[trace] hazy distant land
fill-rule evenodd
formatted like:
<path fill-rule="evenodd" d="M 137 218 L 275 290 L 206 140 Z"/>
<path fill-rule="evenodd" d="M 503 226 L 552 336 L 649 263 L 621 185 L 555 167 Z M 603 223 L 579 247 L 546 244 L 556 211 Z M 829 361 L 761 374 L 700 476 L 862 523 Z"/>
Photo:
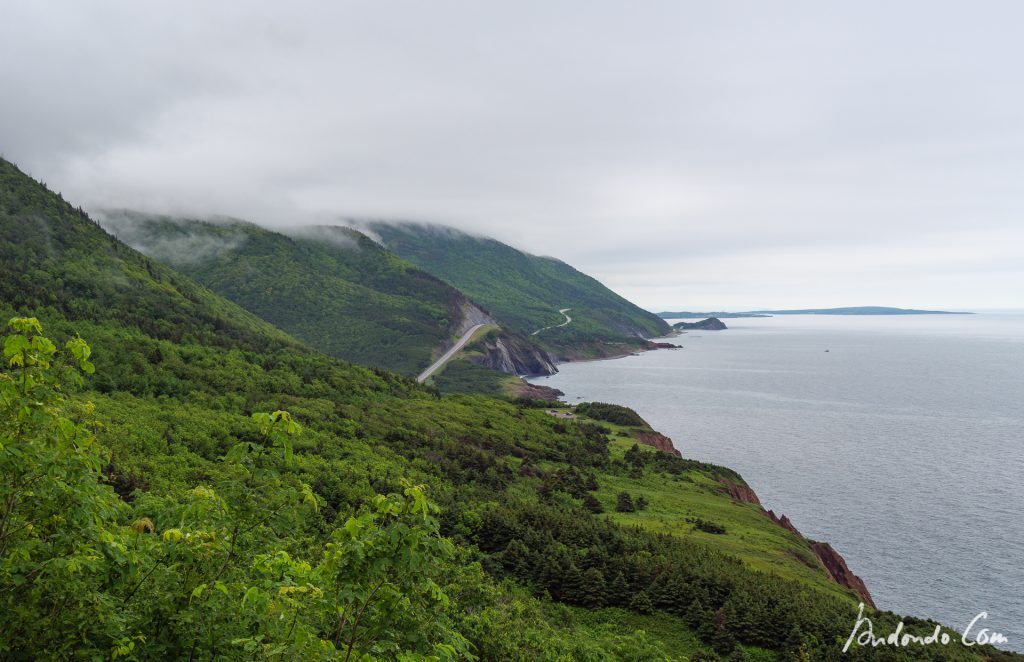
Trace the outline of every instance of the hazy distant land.
<path fill-rule="evenodd" d="M 876 306 L 863 306 L 859 307 L 849 307 L 806 309 L 776 310 L 761 310 L 737 312 L 715 312 L 667 311 L 656 313 L 659 317 L 667 319 L 684 318 L 705 318 L 710 317 L 725 318 L 766 317 L 774 315 L 919 315 L 974 314 L 971 312 L 910 309 Z"/>

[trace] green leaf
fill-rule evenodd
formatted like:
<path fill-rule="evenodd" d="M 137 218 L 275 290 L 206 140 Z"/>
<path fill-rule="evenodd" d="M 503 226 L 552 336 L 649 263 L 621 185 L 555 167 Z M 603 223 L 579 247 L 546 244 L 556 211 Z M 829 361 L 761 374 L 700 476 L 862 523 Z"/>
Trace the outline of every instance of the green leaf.
<path fill-rule="evenodd" d="M 172 542 L 176 542 L 180 541 L 183 537 L 183 532 L 179 529 L 173 528 L 165 531 L 162 535 L 164 541 Z"/>
<path fill-rule="evenodd" d="M 15 356 L 31 348 L 29 341 L 25 336 L 17 335 L 10 335 L 6 337 L 4 345 L 4 353 L 5 357 L 12 357 L 9 365 L 24 365 L 19 355 Z"/>
<path fill-rule="evenodd" d="M 310 485 L 303 482 L 302 487 L 303 503 L 307 503 L 311 505 L 315 512 L 319 512 L 319 504 L 317 498 Z"/>
<path fill-rule="evenodd" d="M 290 465 L 292 463 L 294 451 L 293 446 L 292 440 L 286 437 L 283 441 L 284 451 L 284 456 L 286 464 Z"/>
<path fill-rule="evenodd" d="M 242 600 L 241 605 L 244 607 L 248 601 L 257 599 L 260 594 L 260 590 L 255 586 L 248 589 L 245 593 Z"/>

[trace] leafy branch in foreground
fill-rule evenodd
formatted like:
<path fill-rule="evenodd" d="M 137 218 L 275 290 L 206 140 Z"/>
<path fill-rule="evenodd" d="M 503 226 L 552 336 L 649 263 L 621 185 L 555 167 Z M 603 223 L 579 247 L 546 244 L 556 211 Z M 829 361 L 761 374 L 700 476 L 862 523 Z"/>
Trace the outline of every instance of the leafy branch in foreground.
<path fill-rule="evenodd" d="M 80 382 L 82 373 L 93 372 L 88 345 L 78 337 L 68 342 L 63 353 L 41 333 L 40 323 L 34 318 L 14 318 L 8 323 L 13 333 L 5 338 L 3 353 L 7 371 L 0 374 L 0 608 L 0 651 L 7 650 L 18 640 L 37 641 L 49 637 L 52 631 L 74 629 L 91 634 L 117 617 L 99 608 L 93 617 L 83 612 L 83 606 L 103 604 L 105 598 L 99 578 L 106 571 L 110 546 L 116 543 L 116 527 L 111 525 L 126 509 L 113 492 L 97 480 L 106 453 L 98 446 L 88 423 L 81 420 L 91 415 L 91 406 L 74 407 L 69 403 L 65 389 Z"/>
<path fill-rule="evenodd" d="M 67 392 L 93 371 L 88 344 L 76 337 L 61 351 L 44 335 L 36 318 L 14 318 L 4 345 L 5 372 L 0 372 L 0 655 L 8 658 L 87 658 L 286 659 L 471 658 L 469 643 L 453 627 L 453 603 L 440 584 L 452 571 L 453 545 L 442 537 L 423 486 L 406 485 L 402 494 L 380 495 L 324 537 L 304 536 L 320 503 L 311 489 L 287 470 L 293 462 L 293 439 L 302 430 L 287 411 L 253 414 L 253 438 L 235 444 L 224 457 L 217 476 L 182 495 L 141 494 L 130 509 L 102 479 L 109 458 L 93 437 L 92 405 L 77 405 Z"/>

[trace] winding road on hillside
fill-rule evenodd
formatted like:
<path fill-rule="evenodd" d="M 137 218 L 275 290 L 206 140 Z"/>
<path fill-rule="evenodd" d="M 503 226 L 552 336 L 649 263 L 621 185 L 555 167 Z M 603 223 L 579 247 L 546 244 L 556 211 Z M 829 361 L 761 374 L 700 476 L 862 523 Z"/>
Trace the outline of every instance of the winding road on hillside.
<path fill-rule="evenodd" d="M 415 380 L 419 383 L 423 383 L 458 352 L 462 349 L 465 345 L 479 329 L 488 325 L 484 324 L 478 324 L 469 329 L 457 340 L 455 344 L 436 361 L 419 375 Z"/>
<path fill-rule="evenodd" d="M 542 328 L 535 331 L 530 335 L 536 335 L 543 331 L 553 328 L 558 328 L 563 327 L 569 324 L 573 319 L 566 313 L 573 309 L 569 308 L 565 308 L 558 311 L 565 317 L 565 321 L 563 323 Z"/>

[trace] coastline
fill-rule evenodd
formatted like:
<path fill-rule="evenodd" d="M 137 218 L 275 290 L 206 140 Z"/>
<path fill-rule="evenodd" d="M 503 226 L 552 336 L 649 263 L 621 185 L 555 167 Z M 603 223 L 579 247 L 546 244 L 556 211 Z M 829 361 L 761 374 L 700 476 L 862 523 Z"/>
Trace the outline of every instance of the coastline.
<path fill-rule="evenodd" d="M 1006 587 L 1019 586 L 1024 573 L 1007 552 L 1021 535 L 1020 523 L 1007 523 L 984 545 L 967 532 L 953 533 L 954 525 L 987 506 L 1008 514 L 1019 508 L 1021 492 L 1013 477 L 1020 457 L 1018 449 L 1020 374 L 1009 367 L 1024 358 L 1024 315 L 1019 314 L 873 317 L 797 316 L 746 321 L 726 334 L 694 334 L 685 343 L 689 353 L 642 356 L 624 365 L 566 367 L 545 383 L 565 390 L 571 403 L 595 400 L 630 405 L 676 441 L 685 456 L 733 467 L 751 482 L 768 507 L 785 513 L 812 538 L 832 542 L 864 580 L 882 609 L 953 625 L 984 608 L 994 626 L 1011 637 L 1007 650 L 1024 653 L 1021 599 Z M 1007 460 L 981 468 L 966 460 L 958 464 L 964 448 Z M 887 456 L 914 457 L 913 465 L 857 461 Z M 937 517 L 904 518 L 906 513 L 936 513 L 936 503 L 944 504 Z"/>
<path fill-rule="evenodd" d="M 786 515 L 764 508 L 756 492 L 739 472 L 725 465 L 719 465 L 731 471 L 740 478 L 741 484 L 723 483 L 724 489 L 735 502 L 756 505 L 766 517 L 780 527 L 797 536 L 809 546 L 821 569 L 836 584 L 852 591 L 868 606 L 873 609 L 878 609 L 866 583 L 850 569 L 844 557 L 828 541 L 816 541 L 804 535 Z M 640 351 L 634 351 L 614 356 L 563 361 L 555 364 L 570 363 L 591 363 L 618 360 L 668 348 L 652 346 Z M 548 389 L 558 394 L 555 401 L 569 407 L 576 406 L 564 399 L 566 394 L 557 389 L 523 379 L 532 388 Z M 661 432 L 655 431 L 657 435 L 669 441 L 673 451 L 658 448 L 663 452 L 674 452 L 682 457 L 681 451 L 677 448 L 672 440 Z M 674 338 L 687 333 L 675 328 L 671 334 L 655 339 L 645 339 L 650 344 L 661 339 Z M 549 376 L 529 377 L 529 379 L 536 379 L 551 377 Z M 643 411 L 637 413 L 643 418 Z"/>
<path fill-rule="evenodd" d="M 555 365 L 559 365 L 571 363 L 590 363 L 594 362 L 615 360 L 632 356 L 638 356 L 642 354 L 654 351 L 669 349 L 682 349 L 682 346 L 670 347 L 662 347 L 656 346 L 659 341 L 675 338 L 687 334 L 687 332 L 677 329 L 672 329 L 668 334 L 651 338 L 642 338 L 647 346 L 638 347 L 628 350 L 603 356 L 584 358 L 576 358 L 552 357 Z"/>

